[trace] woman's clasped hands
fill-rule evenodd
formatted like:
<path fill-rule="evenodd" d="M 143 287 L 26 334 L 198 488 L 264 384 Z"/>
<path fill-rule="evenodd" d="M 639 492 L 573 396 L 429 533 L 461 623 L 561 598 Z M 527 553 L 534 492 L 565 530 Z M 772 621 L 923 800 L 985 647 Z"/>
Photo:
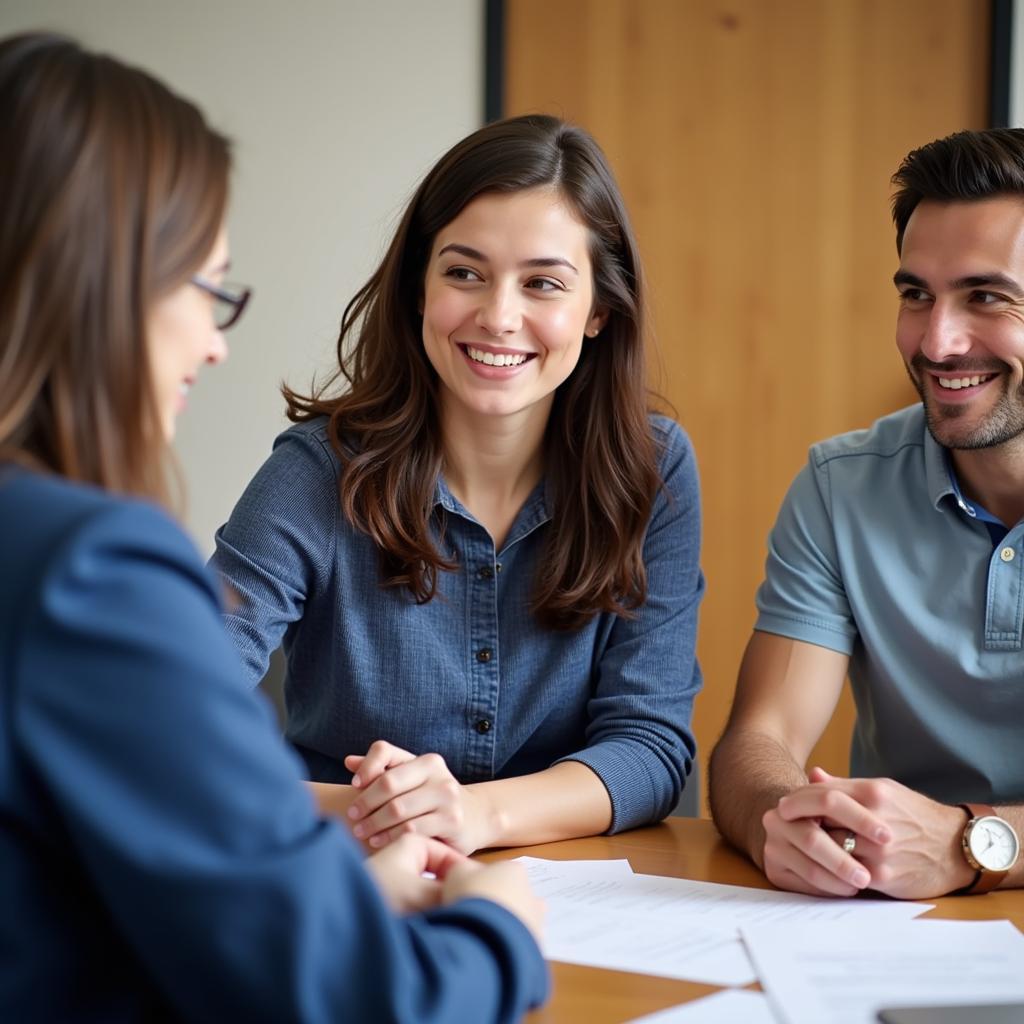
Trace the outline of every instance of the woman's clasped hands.
<path fill-rule="evenodd" d="M 436 753 L 417 755 L 385 741 L 375 741 L 364 755 L 347 755 L 344 764 L 353 774 L 352 785 L 360 793 L 348 807 L 346 814 L 354 835 L 371 848 L 378 849 L 411 832 L 439 839 L 465 855 L 489 845 L 489 823 L 494 812 L 478 788 L 460 784 L 449 769 L 443 757 Z"/>

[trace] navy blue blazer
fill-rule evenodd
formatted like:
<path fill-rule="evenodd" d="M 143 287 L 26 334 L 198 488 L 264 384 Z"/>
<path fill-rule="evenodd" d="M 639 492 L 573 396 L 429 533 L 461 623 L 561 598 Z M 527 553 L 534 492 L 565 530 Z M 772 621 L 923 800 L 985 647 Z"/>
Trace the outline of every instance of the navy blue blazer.
<path fill-rule="evenodd" d="M 490 901 L 472 900 L 403 919 L 388 911 L 344 828 L 318 817 L 294 757 L 279 738 L 269 710 L 251 691 L 222 625 L 219 597 L 190 541 L 164 513 L 148 504 L 10 467 L 0 469 L 0 1019 L 14 1021 L 411 1021 L 424 1022 L 513 1021 L 547 994 L 547 970 L 529 933 L 514 916 Z"/>

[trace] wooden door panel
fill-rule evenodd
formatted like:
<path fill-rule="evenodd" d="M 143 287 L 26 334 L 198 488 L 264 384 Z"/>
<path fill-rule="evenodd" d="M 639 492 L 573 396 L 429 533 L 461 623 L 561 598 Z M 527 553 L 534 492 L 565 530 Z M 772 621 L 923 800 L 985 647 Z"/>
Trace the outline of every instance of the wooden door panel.
<path fill-rule="evenodd" d="M 754 620 L 754 593 L 762 575 L 766 537 L 786 489 L 814 440 L 860 426 L 914 399 L 893 344 L 895 244 L 889 213 L 890 176 L 910 148 L 955 130 L 985 126 L 988 94 L 989 5 L 972 0 L 506 0 L 506 113 L 547 111 L 578 121 L 593 132 L 608 154 L 626 196 L 641 245 L 654 302 L 654 386 L 670 400 L 695 444 L 701 470 L 705 524 L 703 562 L 709 586 L 701 618 L 700 654 L 706 681 L 694 715 L 703 764 L 728 714 L 740 657 Z M 852 704 L 846 696 L 812 760 L 834 771 L 846 772 Z"/>

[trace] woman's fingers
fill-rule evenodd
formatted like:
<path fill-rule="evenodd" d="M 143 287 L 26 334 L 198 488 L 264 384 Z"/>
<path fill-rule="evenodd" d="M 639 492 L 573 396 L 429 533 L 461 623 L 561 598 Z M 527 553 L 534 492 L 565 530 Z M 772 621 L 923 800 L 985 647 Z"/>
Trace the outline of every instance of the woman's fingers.
<path fill-rule="evenodd" d="M 447 841 L 455 839 L 461 831 L 464 820 L 464 789 L 452 775 L 442 757 L 434 753 L 404 760 L 393 756 L 391 751 L 380 751 L 381 757 L 400 762 L 386 769 L 371 783 L 364 782 L 364 789 L 347 811 L 355 836 L 376 847 L 409 830 L 439 837 Z M 365 778 L 369 773 L 363 768 L 359 774 Z"/>
<path fill-rule="evenodd" d="M 347 755 L 344 760 L 346 768 L 354 773 L 351 784 L 357 788 L 369 786 L 388 770 L 393 767 L 413 760 L 417 757 L 410 752 L 385 741 L 379 740 L 372 744 L 365 755 Z"/>

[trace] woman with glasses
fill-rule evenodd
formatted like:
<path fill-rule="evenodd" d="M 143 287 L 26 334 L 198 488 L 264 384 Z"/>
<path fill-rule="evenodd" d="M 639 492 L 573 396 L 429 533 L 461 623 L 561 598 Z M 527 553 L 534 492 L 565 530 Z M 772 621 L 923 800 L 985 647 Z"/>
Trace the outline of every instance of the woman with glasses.
<path fill-rule="evenodd" d="M 281 641 L 287 655 L 287 735 L 304 759 L 324 808 L 344 813 L 359 838 L 378 848 L 408 831 L 441 838 L 464 852 L 624 829 L 658 820 L 675 808 L 695 754 L 689 714 L 701 680 L 693 648 L 703 583 L 699 567 L 699 497 L 693 452 L 678 424 L 649 412 L 644 355 L 646 302 L 637 250 L 619 189 L 599 148 L 586 131 L 539 115 L 494 123 L 470 135 L 439 160 L 416 191 L 380 266 L 349 304 L 342 319 L 336 373 L 310 396 L 284 391 L 293 421 L 217 536 L 214 562 L 240 599 L 226 620 L 255 685 Z"/>
<path fill-rule="evenodd" d="M 518 865 L 477 866 L 437 841 L 412 835 L 365 862 L 346 830 L 319 817 L 293 757 L 277 736 L 268 711 L 250 692 L 221 620 L 218 592 L 189 541 L 165 510 L 168 441 L 201 367 L 226 359 L 223 331 L 238 319 L 250 294 L 222 282 L 230 264 L 224 227 L 229 165 L 228 143 L 208 127 L 197 109 L 146 74 L 57 37 L 32 33 L 0 41 L 0 559 L 0 722 L 0 1019 L 7 1021 L 452 1021 L 515 1021 L 546 992 L 546 971 L 531 933 L 541 914 Z"/>
<path fill-rule="evenodd" d="M 213 319 L 216 328 L 221 331 L 227 330 L 238 321 L 246 307 L 251 296 L 251 288 L 231 285 L 218 285 L 196 273 L 191 279 L 191 283 L 203 290 L 214 299 Z"/>

